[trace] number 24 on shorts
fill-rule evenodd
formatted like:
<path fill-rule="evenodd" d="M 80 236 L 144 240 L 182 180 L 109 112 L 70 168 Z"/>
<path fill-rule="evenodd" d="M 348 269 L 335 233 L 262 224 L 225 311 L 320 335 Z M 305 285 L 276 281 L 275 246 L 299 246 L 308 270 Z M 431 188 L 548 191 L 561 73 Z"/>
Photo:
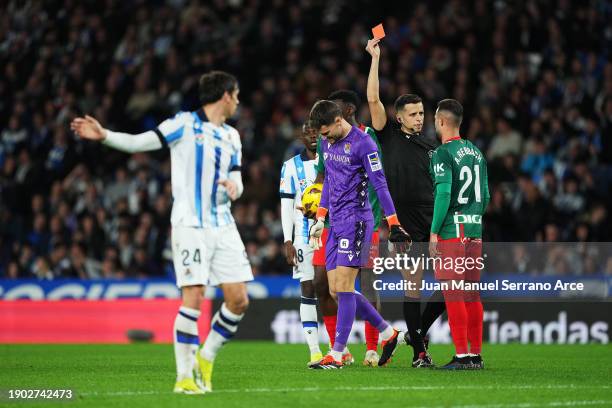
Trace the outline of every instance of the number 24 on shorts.
<path fill-rule="evenodd" d="M 185 249 L 181 251 L 182 261 L 183 266 L 189 266 L 193 263 L 201 264 L 201 258 L 200 249 L 195 249 L 194 251 L 190 252 L 189 250 Z M 193 256 L 190 256 L 191 253 L 193 253 Z"/>

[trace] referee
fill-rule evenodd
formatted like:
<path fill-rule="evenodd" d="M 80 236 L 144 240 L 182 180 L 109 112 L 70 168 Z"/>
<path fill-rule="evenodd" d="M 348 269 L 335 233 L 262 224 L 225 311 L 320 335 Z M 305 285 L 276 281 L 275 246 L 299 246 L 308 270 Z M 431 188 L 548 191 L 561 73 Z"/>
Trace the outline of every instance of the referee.
<path fill-rule="evenodd" d="M 380 55 L 379 39 L 372 39 L 367 42 L 366 50 L 372 57 L 367 86 L 367 96 L 373 127 L 376 131 L 382 148 L 383 166 L 392 199 L 395 204 L 400 223 L 412 237 L 413 242 L 428 243 L 433 213 L 433 184 L 429 171 L 430 159 L 439 142 L 435 138 L 430 139 L 420 133 L 424 123 L 424 107 L 420 97 L 413 94 L 403 94 L 395 100 L 396 121 L 389 121 L 379 94 L 379 79 L 378 74 Z M 425 348 L 424 337 L 433 323 L 446 309 L 441 291 L 433 293 L 422 314 L 419 290 L 407 292 L 403 305 L 404 316 L 410 338 L 406 338 L 407 343 L 412 345 L 414 353 L 412 367 L 429 367 L 433 364 Z M 423 273 L 422 269 L 412 272 L 412 280 L 420 283 Z"/>

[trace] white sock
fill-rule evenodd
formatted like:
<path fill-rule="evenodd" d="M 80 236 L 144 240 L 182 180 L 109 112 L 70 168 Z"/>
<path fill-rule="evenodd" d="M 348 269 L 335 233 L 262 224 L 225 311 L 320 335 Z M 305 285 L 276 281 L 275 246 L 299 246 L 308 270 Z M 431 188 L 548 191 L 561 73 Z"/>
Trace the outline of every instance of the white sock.
<path fill-rule="evenodd" d="M 344 353 L 336 351 L 332 349 L 330 352 L 330 354 L 334 359 L 334 360 L 338 361 L 342 361 L 342 354 Z"/>
<path fill-rule="evenodd" d="M 468 354 L 457 354 L 456 356 L 459 358 L 467 357 L 470 355 Z"/>
<path fill-rule="evenodd" d="M 342 354 L 346 354 L 350 353 L 350 352 L 347 346 L 345 346 L 344 351 L 343 349 Z"/>
<path fill-rule="evenodd" d="M 202 357 L 211 362 L 214 360 L 218 352 L 223 345 L 234 336 L 237 331 L 239 322 L 243 319 L 244 314 L 239 315 L 232 312 L 228 309 L 224 302 L 211 321 L 211 328 L 203 347 L 200 352 Z"/>
<path fill-rule="evenodd" d="M 318 322 L 316 306 L 316 298 L 301 297 L 300 312 L 300 317 L 303 327 L 305 338 L 311 354 L 321 353 L 319 345 L 318 326 Z"/>
<path fill-rule="evenodd" d="M 394 332 L 393 326 L 392 328 L 391 325 L 387 325 L 387 327 L 381 332 L 380 333 L 382 340 L 385 341 L 389 339 L 393 336 Z"/>
<path fill-rule="evenodd" d="M 176 316 L 174 324 L 174 346 L 177 374 L 177 381 L 193 377 L 193 368 L 195 361 L 195 357 L 199 344 L 197 320 L 200 315 L 200 311 L 183 306 L 181 306 Z"/>

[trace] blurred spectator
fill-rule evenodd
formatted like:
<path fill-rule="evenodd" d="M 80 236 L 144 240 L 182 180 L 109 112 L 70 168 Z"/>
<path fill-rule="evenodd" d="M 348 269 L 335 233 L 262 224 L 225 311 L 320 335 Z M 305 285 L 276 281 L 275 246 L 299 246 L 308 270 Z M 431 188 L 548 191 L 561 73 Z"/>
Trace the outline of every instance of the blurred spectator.
<path fill-rule="evenodd" d="M 21 125 L 18 115 L 13 115 L 9 120 L 8 125 L 1 133 L 0 137 L 4 151 L 9 154 L 15 152 L 20 145 L 24 145 L 27 139 L 28 135 L 26 128 Z"/>
<path fill-rule="evenodd" d="M 521 165 L 521 170 L 530 174 L 535 182 L 539 181 L 545 171 L 552 168 L 554 160 L 553 154 L 546 150 L 546 146 L 542 140 L 538 138 L 535 138 L 527 150 Z"/>
<path fill-rule="evenodd" d="M 520 155 L 522 144 L 522 137 L 517 131 L 511 128 L 508 122 L 504 119 L 499 119 L 497 123 L 497 132 L 494 136 L 487 152 L 487 160 L 494 160 L 507 154 Z"/>
<path fill-rule="evenodd" d="M 565 179 L 561 190 L 554 198 L 554 206 L 563 214 L 569 216 L 574 216 L 584 208 L 585 202 L 584 196 L 581 195 L 578 190 L 578 180 L 570 176 Z"/>

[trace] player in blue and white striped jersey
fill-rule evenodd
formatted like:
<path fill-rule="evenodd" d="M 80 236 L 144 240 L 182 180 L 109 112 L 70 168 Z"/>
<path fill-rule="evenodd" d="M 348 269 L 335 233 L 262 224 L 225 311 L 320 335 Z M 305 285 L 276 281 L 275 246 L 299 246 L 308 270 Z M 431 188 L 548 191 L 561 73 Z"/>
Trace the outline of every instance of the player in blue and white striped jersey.
<path fill-rule="evenodd" d="M 110 147 L 129 153 L 169 148 L 171 160 L 171 183 L 174 202 L 171 215 L 173 256 L 177 282 L 182 294 L 182 304 L 175 319 L 174 330 L 174 343 L 177 371 L 177 380 L 174 391 L 180 393 L 198 394 L 212 390 L 211 382 L 213 362 L 221 346 L 235 334 L 248 305 L 248 299 L 245 282 L 253 279 L 250 264 L 230 210 L 231 202 L 242 194 L 243 188 L 240 169 L 241 163 L 241 143 L 238 131 L 224 122 L 237 110 L 239 89 L 237 79 L 226 72 L 215 71 L 202 75 L 199 85 L 201 108 L 193 112 L 181 112 L 160 124 L 156 129 L 136 135 L 116 132 L 105 129 L 93 117 L 75 118 L 70 127 L 82 138 L 101 142 Z M 221 286 L 225 301 L 212 319 L 210 332 L 203 346 L 198 350 L 199 340 L 197 323 L 206 285 Z M 198 384 L 200 374 L 204 384 Z"/>
<path fill-rule="evenodd" d="M 317 133 L 305 122 L 300 139 L 306 148 L 302 153 L 287 160 L 282 166 L 279 191 L 281 200 L 281 217 L 284 240 L 284 246 L 287 263 L 293 267 L 293 278 L 300 280 L 301 293 L 300 316 L 306 341 L 310 351 L 310 360 L 309 365 L 320 360 L 322 355 L 319 345 L 317 308 L 317 302 L 314 285 L 314 267 L 312 263 L 314 251 L 308 244 L 308 237 L 309 229 L 314 222 L 303 215 L 300 209 L 303 191 L 313 183 L 317 175 L 316 164 Z"/>

